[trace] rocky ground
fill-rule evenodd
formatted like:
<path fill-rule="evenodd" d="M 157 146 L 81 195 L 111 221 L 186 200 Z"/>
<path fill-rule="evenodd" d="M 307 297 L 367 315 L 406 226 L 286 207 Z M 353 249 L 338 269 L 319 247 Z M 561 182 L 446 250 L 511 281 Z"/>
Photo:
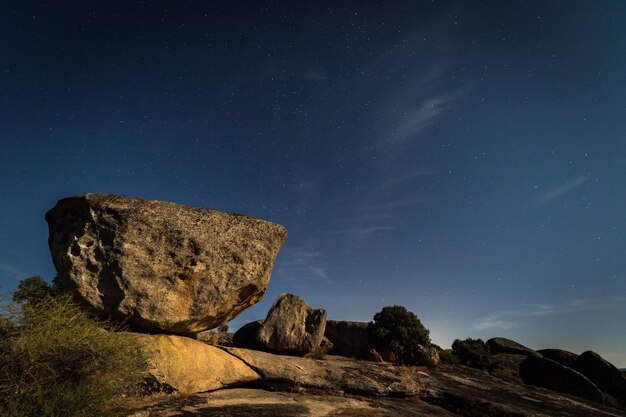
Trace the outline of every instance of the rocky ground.
<path fill-rule="evenodd" d="M 501 416 L 510 417 L 543 416 L 547 417 L 564 416 L 624 416 L 622 412 L 591 402 L 545 389 L 506 382 L 483 371 L 459 365 L 441 365 L 432 368 L 402 367 L 364 362 L 329 356 L 323 360 L 287 357 L 237 349 L 238 356 L 246 358 L 261 375 L 261 379 L 241 386 L 188 395 L 153 396 L 149 398 L 129 400 L 119 411 L 119 416 L 136 417 L 199 417 L 203 416 L 238 417 L 246 416 L 273 417 L 371 416 L 375 417 L 434 416 Z M 392 385 L 403 389 L 384 389 Z"/>

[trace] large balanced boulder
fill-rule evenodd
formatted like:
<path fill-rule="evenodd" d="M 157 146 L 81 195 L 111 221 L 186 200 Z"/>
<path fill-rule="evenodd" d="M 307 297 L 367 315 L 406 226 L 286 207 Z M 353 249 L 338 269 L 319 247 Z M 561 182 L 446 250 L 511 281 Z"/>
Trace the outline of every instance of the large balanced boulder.
<path fill-rule="evenodd" d="M 603 403 L 603 395 L 599 388 L 582 374 L 574 370 L 564 366 L 555 361 L 538 356 L 529 356 L 520 364 L 519 373 L 521 378 L 525 384 L 537 386 L 572 395 L 599 403 Z"/>
<path fill-rule="evenodd" d="M 622 404 L 626 404 L 626 379 L 618 369 L 595 352 L 591 351 L 586 351 L 576 358 L 575 369 L 584 375 L 598 386 L 602 390 L 616 397 Z"/>
<path fill-rule="evenodd" d="M 259 301 L 265 292 L 276 256 L 287 235 L 284 227 L 263 220 L 231 213 L 190 207 L 168 202 L 101 194 L 86 194 L 60 200 L 45 216 L 49 226 L 49 245 L 59 279 L 72 290 L 79 300 L 99 314 L 125 320 L 135 326 L 156 332 L 191 334 L 215 327 L 232 319 L 243 310 Z"/>
<path fill-rule="evenodd" d="M 326 321 L 326 311 L 322 309 L 314 309 L 308 306 L 301 297 L 290 294 L 280 294 L 275 301 L 269 311 L 266 318 L 257 330 L 256 337 L 257 341 L 268 350 L 278 353 L 304 355 L 319 347 L 324 336 Z"/>
<path fill-rule="evenodd" d="M 134 333 L 126 333 L 127 336 L 133 339 L 139 344 L 147 362 L 149 375 L 161 386 L 167 387 L 181 394 L 190 394 L 240 385 L 259 380 L 260 376 L 241 360 L 226 352 L 221 349 L 187 337 L 172 335 L 153 335 Z"/>
<path fill-rule="evenodd" d="M 499 354 L 514 354 L 527 356 L 532 355 L 538 354 L 533 350 L 514 341 L 510 339 L 499 337 L 489 339 L 486 343 L 489 348 L 490 353 L 494 355 Z"/>

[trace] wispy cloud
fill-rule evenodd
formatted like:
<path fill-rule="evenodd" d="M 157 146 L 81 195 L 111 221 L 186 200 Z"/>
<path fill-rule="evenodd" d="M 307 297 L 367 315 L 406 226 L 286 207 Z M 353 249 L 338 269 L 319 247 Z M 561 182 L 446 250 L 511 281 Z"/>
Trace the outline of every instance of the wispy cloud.
<path fill-rule="evenodd" d="M 436 172 L 431 168 L 427 166 L 423 166 L 418 168 L 414 169 L 390 179 L 383 181 L 379 182 L 378 188 L 382 188 L 384 189 L 393 187 L 404 184 L 416 178 L 434 175 Z"/>
<path fill-rule="evenodd" d="M 424 201 L 419 197 L 412 198 L 401 198 L 385 200 L 375 200 L 368 203 L 362 204 L 356 207 L 354 215 L 345 220 L 346 227 L 340 229 L 328 231 L 330 233 L 342 234 L 357 238 L 364 238 L 381 233 L 393 231 L 397 229 L 394 220 L 396 216 L 394 212 L 396 209 L 418 205 Z"/>
<path fill-rule="evenodd" d="M 4 275 L 8 275 L 16 279 L 24 277 L 25 275 L 24 273 L 15 267 L 9 264 L 2 262 L 0 262 L 0 272 Z"/>
<path fill-rule="evenodd" d="M 539 317 L 569 314 L 587 311 L 601 310 L 615 307 L 624 303 L 623 299 L 619 297 L 614 297 L 607 300 L 581 299 L 572 299 L 560 304 L 551 305 L 541 304 L 535 305 L 527 308 L 499 311 L 480 318 L 472 326 L 473 330 L 480 331 L 507 330 L 526 326 L 529 319 Z"/>
<path fill-rule="evenodd" d="M 382 225 L 378 226 L 372 226 L 352 227 L 341 229 L 328 231 L 329 233 L 350 235 L 361 238 L 365 237 L 382 232 L 392 231 L 396 229 L 396 227 L 387 225 Z"/>
<path fill-rule="evenodd" d="M 418 138 L 425 130 L 433 125 L 441 116 L 452 108 L 453 103 L 461 99 L 467 95 L 471 89 L 472 84 L 467 84 L 465 87 L 438 92 L 425 96 L 421 90 L 405 92 L 391 99 L 390 107 L 394 109 L 394 113 L 399 113 L 402 115 L 396 121 L 391 130 L 387 142 L 390 143 L 403 143 Z"/>
<path fill-rule="evenodd" d="M 581 176 L 565 183 L 548 189 L 541 193 L 536 199 L 534 203 L 537 205 L 545 204 L 571 191 L 585 183 L 589 178 L 586 176 Z"/>
<path fill-rule="evenodd" d="M 413 197 L 411 198 L 404 198 L 396 199 L 380 202 L 373 202 L 369 204 L 365 204 L 358 207 L 357 211 L 360 213 L 366 213 L 371 215 L 378 213 L 388 213 L 393 210 L 402 207 L 414 206 L 419 204 L 423 202 L 423 199 L 419 197 Z"/>
<path fill-rule="evenodd" d="M 323 262 L 323 257 L 321 252 L 315 248 L 315 242 L 310 241 L 295 248 L 287 248 L 283 251 L 284 255 L 283 259 L 278 266 L 282 270 L 295 278 L 303 276 L 310 277 L 312 276 L 321 279 L 330 280 L 328 273 L 328 267 Z"/>

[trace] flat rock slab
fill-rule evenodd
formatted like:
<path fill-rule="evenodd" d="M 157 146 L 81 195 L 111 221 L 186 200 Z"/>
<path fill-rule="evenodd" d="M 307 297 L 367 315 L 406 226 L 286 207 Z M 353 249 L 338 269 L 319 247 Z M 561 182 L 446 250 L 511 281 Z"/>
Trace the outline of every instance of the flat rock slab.
<path fill-rule="evenodd" d="M 182 394 L 190 394 L 219 389 L 231 386 L 238 386 L 260 380 L 260 376 L 242 361 L 218 348 L 183 336 L 167 335 L 153 335 L 133 333 L 124 333 L 128 337 L 136 340 L 141 347 L 148 364 L 150 374 L 160 386 L 167 387 Z"/>
<path fill-rule="evenodd" d="M 624 417 L 624 412 L 572 396 L 536 387 L 507 383 L 482 371 L 458 365 L 440 365 L 419 373 L 419 380 L 424 386 L 419 396 L 426 402 L 466 416 L 513 417 L 570 417 L 574 416 L 587 417 Z"/>
<path fill-rule="evenodd" d="M 419 387 L 415 375 L 415 368 L 400 367 L 388 364 L 364 362 L 333 356 L 327 356 L 324 360 L 296 357 L 275 355 L 270 353 L 238 348 L 223 348 L 228 352 L 241 360 L 261 375 L 264 382 L 272 382 L 285 383 L 291 386 L 320 389 L 330 392 L 377 396 L 390 396 L 401 397 L 414 396 L 419 393 Z"/>
<path fill-rule="evenodd" d="M 274 260 L 287 235 L 284 227 L 264 220 L 226 212 L 189 207 L 174 203 L 103 194 L 86 194 L 60 200 L 46 215 L 49 228 L 49 247 L 60 280 L 72 290 L 78 299 L 100 315 L 126 320 L 133 325 L 153 332 L 181 334 L 197 333 L 229 321 L 245 309 L 259 301 L 264 294 L 272 269 Z"/>
<path fill-rule="evenodd" d="M 193 395 L 182 398 L 170 398 L 133 405 L 119 415 L 130 417 L 324 417 L 453 417 L 460 415 L 411 399 L 364 398 L 327 395 L 312 395 L 304 393 L 273 392 L 256 389 L 246 389 L 240 388 Z"/>

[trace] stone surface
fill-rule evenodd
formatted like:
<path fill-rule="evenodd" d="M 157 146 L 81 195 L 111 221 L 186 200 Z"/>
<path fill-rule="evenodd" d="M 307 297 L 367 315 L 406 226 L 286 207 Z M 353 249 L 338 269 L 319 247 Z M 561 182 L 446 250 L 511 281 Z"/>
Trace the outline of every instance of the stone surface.
<path fill-rule="evenodd" d="M 175 396 L 134 400 L 127 401 L 119 414 L 130 417 L 358 417 L 451 417 L 456 416 L 479 417 L 623 417 L 623 412 L 570 396 L 540 388 L 506 383 L 482 371 L 457 365 L 443 365 L 418 372 L 420 383 L 424 386 L 419 397 L 398 398 L 339 395 L 327 392 L 310 391 L 301 387 L 285 392 L 237 388 L 179 397 Z"/>
<path fill-rule="evenodd" d="M 519 369 L 521 364 L 526 358 L 526 356 L 511 354 L 499 354 L 491 356 L 492 362 L 488 372 L 492 375 L 502 379 L 508 382 L 522 385 L 524 383 L 519 374 Z"/>
<path fill-rule="evenodd" d="M 259 219 L 231 213 L 190 207 L 168 202 L 99 194 L 86 194 L 60 200 L 45 216 L 49 226 L 49 245 L 58 276 L 75 294 L 77 298 L 99 314 L 127 320 L 133 325 L 156 332 L 183 334 L 197 333 L 229 321 L 246 308 L 261 300 L 269 280 L 275 257 L 288 234 L 282 226 Z"/>
<path fill-rule="evenodd" d="M 233 334 L 233 345 L 236 347 L 258 350 L 264 350 L 264 347 L 256 340 L 256 335 L 262 324 L 262 320 L 259 320 L 248 323 L 243 326 L 237 331 Z"/>
<path fill-rule="evenodd" d="M 162 386 L 170 387 L 182 394 L 190 394 L 245 384 L 260 380 L 260 376 L 242 361 L 231 355 L 221 349 L 187 337 L 171 335 L 153 335 L 134 333 L 125 333 L 130 337 L 136 340 L 140 345 L 148 363 L 150 375 Z"/>
<path fill-rule="evenodd" d="M 515 354 L 528 356 L 529 355 L 536 355 L 535 351 L 512 340 L 505 338 L 499 337 L 489 339 L 486 343 L 489 348 L 491 354 Z"/>
<path fill-rule="evenodd" d="M 263 382 L 267 384 L 276 383 L 286 384 L 290 387 L 302 387 L 322 390 L 326 392 L 344 393 L 375 396 L 388 396 L 403 397 L 416 395 L 419 391 L 413 368 L 368 362 L 361 362 L 337 356 L 328 356 L 323 360 L 286 356 L 280 356 L 265 352 L 236 348 L 225 348 L 225 350 L 241 360 L 261 375 Z"/>
<path fill-rule="evenodd" d="M 326 320 L 326 311 L 309 307 L 302 298 L 291 294 L 280 294 L 275 301 L 269 311 L 266 318 L 261 325 L 256 334 L 257 341 L 270 351 L 281 353 L 304 355 L 319 347 L 324 335 Z"/>
<path fill-rule="evenodd" d="M 598 386 L 602 390 L 616 397 L 622 404 L 626 404 L 626 380 L 622 374 L 617 368 L 593 351 L 586 351 L 579 356 L 576 360 L 575 369 L 584 375 Z"/>
<path fill-rule="evenodd" d="M 502 417 L 623 417 L 625 412 L 572 396 L 537 387 L 507 383 L 482 371 L 459 365 L 440 365 L 419 373 L 419 379 L 423 387 L 420 393 L 421 399 L 429 404 L 438 406 L 463 416 Z"/>
<path fill-rule="evenodd" d="M 432 347 L 426 347 L 418 344 L 417 355 L 418 355 L 417 359 L 417 363 L 421 365 L 431 366 L 435 366 L 439 364 L 440 360 L 439 354 L 436 348 Z"/>
<path fill-rule="evenodd" d="M 521 364 L 519 370 L 521 379 L 527 384 L 541 387 L 575 396 L 599 403 L 603 403 L 603 395 L 599 388 L 582 374 L 570 368 L 564 366 L 552 360 L 536 356 L 528 356 Z"/>
<path fill-rule="evenodd" d="M 576 358 L 577 359 L 579 355 L 565 350 L 559 349 L 542 349 L 537 351 L 541 355 L 546 358 L 557 362 L 564 366 L 575 369 Z"/>
<path fill-rule="evenodd" d="M 398 399 L 351 397 L 332 395 L 316 395 L 303 392 L 272 392 L 264 390 L 239 388 L 194 395 L 181 398 L 151 399 L 127 405 L 122 415 L 130 417 L 273 417 L 436 417 L 453 417 L 458 415 L 413 399 Z"/>
<path fill-rule="evenodd" d="M 325 336 L 334 344 L 333 354 L 365 360 L 374 360 L 375 358 L 372 352 L 372 347 L 370 343 L 368 327 L 369 323 L 364 322 L 342 321 L 326 320 Z"/>

